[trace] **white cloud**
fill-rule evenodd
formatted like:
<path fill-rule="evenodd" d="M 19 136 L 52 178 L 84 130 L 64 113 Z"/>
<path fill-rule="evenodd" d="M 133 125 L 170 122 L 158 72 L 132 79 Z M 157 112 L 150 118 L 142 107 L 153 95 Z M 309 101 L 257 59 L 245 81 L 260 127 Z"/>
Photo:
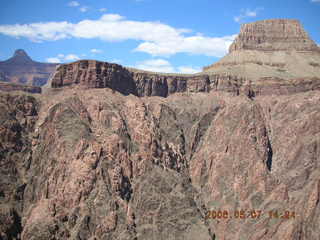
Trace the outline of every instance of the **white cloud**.
<path fill-rule="evenodd" d="M 98 54 L 104 52 L 102 50 L 98 49 L 91 49 L 90 52 L 94 54 Z"/>
<path fill-rule="evenodd" d="M 89 7 L 85 6 L 81 7 L 78 9 L 82 12 L 87 12 L 89 9 Z"/>
<path fill-rule="evenodd" d="M 236 34 L 231 36 L 222 37 L 218 38 L 218 37 L 214 38 L 199 36 L 183 37 L 179 37 L 170 41 L 156 41 L 152 42 L 150 41 L 142 43 L 134 50 L 138 51 L 145 52 L 155 56 L 163 55 L 167 56 L 182 52 L 194 54 L 200 54 L 204 55 L 211 56 L 221 57 L 225 55 L 229 47 L 235 38 Z"/>
<path fill-rule="evenodd" d="M 105 8 L 100 8 L 99 11 L 102 12 L 106 12 L 108 10 Z"/>
<path fill-rule="evenodd" d="M 52 58 L 48 58 L 47 57 L 46 62 L 51 63 L 61 63 L 61 60 L 59 58 L 53 57 Z"/>
<path fill-rule="evenodd" d="M 169 56 L 178 53 L 200 54 L 219 57 L 223 56 L 228 50 L 229 45 L 232 43 L 236 35 L 225 36 L 221 37 L 210 37 L 197 34 L 191 35 L 192 31 L 187 29 L 178 29 L 166 24 L 160 22 L 134 21 L 126 20 L 124 17 L 117 14 L 104 14 L 99 20 L 83 20 L 77 23 L 61 22 L 48 22 L 27 24 L 5 25 L 0 25 L 0 33 L 14 37 L 25 37 L 33 41 L 39 42 L 44 41 L 54 41 L 62 39 L 71 38 L 98 39 L 111 42 L 116 41 L 134 40 L 142 42 L 135 48 L 135 51 L 145 52 L 155 56 Z"/>
<path fill-rule="evenodd" d="M 75 54 L 70 54 L 66 55 L 62 54 L 59 54 L 55 57 L 47 58 L 46 61 L 50 63 L 55 63 L 70 62 L 80 60 L 80 58 Z"/>
<path fill-rule="evenodd" d="M 164 59 L 150 59 L 140 62 L 138 62 L 134 67 L 138 69 L 155 72 L 170 73 L 183 73 L 190 74 L 194 73 L 201 72 L 201 68 L 196 68 L 189 66 L 181 66 L 176 68 L 168 61 Z"/>
<path fill-rule="evenodd" d="M 255 10 L 247 9 L 242 9 L 240 15 L 234 17 L 234 21 L 236 22 L 240 22 L 245 19 L 251 17 L 255 17 L 257 16 L 259 11 L 263 10 L 263 8 L 256 8 Z"/>
<path fill-rule="evenodd" d="M 18 38 L 25 37 L 35 42 L 47 41 L 49 40 L 54 41 L 71 37 L 68 31 L 72 31 L 74 25 L 65 21 L 63 22 L 54 22 L 40 23 L 26 24 L 4 25 L 0 25 L 0 33 L 10 36 Z"/>
<path fill-rule="evenodd" d="M 68 6 L 73 7 L 77 7 L 81 5 L 76 1 L 72 1 L 68 3 Z"/>

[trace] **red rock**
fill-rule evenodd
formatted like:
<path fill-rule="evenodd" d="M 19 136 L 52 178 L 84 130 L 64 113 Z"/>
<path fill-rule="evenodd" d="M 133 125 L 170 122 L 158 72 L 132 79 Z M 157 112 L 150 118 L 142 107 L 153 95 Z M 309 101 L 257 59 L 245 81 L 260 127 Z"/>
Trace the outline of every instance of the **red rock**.
<path fill-rule="evenodd" d="M 80 61 L 59 67 L 51 82 L 55 88 L 40 95 L 30 95 L 23 93 L 0 93 L 0 236 L 5 239 L 156 239 L 264 239 L 319 239 L 320 205 L 319 163 L 320 149 L 320 92 L 318 88 L 318 78 L 296 78 L 286 79 L 267 77 L 258 82 L 241 76 L 224 73 L 203 73 L 199 75 L 174 75 L 150 73 L 124 68 L 118 65 L 93 61 Z M 229 218 L 207 219 L 208 211 L 227 211 Z"/>

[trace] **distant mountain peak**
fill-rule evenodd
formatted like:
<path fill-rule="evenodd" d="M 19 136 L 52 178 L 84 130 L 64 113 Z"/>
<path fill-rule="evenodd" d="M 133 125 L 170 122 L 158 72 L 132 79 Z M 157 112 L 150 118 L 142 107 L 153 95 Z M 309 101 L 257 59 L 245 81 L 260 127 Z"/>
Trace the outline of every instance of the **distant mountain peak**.
<path fill-rule="evenodd" d="M 12 57 L 4 61 L 0 61 L 0 81 L 11 82 L 11 83 L 32 85 L 37 86 L 41 86 L 45 84 L 50 76 L 55 70 L 56 64 L 46 63 L 37 62 L 32 60 L 26 52 L 25 50 L 21 49 L 17 49 L 14 53 Z"/>
<path fill-rule="evenodd" d="M 23 63 L 33 62 L 33 61 L 23 49 L 17 49 L 14 53 L 13 57 L 10 59 L 16 62 Z"/>
<path fill-rule="evenodd" d="M 17 49 L 14 54 L 14 57 L 29 57 L 27 53 L 22 49 Z"/>

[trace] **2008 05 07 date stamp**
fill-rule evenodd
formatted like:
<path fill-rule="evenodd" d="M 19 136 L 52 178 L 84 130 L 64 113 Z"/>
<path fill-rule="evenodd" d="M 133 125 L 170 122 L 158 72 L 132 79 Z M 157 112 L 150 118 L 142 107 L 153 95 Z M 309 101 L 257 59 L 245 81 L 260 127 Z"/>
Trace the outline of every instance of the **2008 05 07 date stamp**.
<path fill-rule="evenodd" d="M 256 210 L 235 210 L 231 211 L 227 210 L 208 210 L 206 214 L 205 219 L 258 219 L 263 216 L 266 216 L 270 218 L 281 219 L 293 219 L 297 216 L 296 215 L 295 211 L 284 211 L 272 210 L 268 211 Z"/>

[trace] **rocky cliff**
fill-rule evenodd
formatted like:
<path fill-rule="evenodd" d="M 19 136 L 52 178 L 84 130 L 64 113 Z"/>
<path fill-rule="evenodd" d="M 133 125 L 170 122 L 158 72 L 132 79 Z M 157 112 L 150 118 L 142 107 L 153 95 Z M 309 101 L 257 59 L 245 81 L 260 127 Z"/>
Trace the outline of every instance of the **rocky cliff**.
<path fill-rule="evenodd" d="M 258 81 L 251 80 L 248 76 L 240 74 L 238 76 L 236 72 L 229 73 L 228 71 L 218 73 L 214 72 L 194 74 L 168 74 L 148 72 L 135 69 L 128 69 L 116 64 L 91 60 L 81 60 L 76 62 L 68 64 L 63 64 L 58 67 L 50 82 L 51 88 L 58 88 L 77 85 L 86 88 L 109 88 L 126 95 L 131 94 L 138 96 L 157 96 L 166 97 L 175 93 L 183 93 L 220 91 L 229 92 L 235 95 L 239 95 L 243 94 L 252 97 L 259 95 L 275 95 L 290 94 L 320 89 L 320 75 L 316 75 L 312 77 L 293 77 L 289 79 L 284 79 L 277 76 L 269 77 L 260 77 Z M 260 74 L 258 70 L 256 74 Z"/>
<path fill-rule="evenodd" d="M 319 48 L 309 37 L 298 20 L 278 19 L 273 20 L 265 20 L 247 24 L 243 24 L 241 28 L 240 33 L 236 39 L 230 47 L 229 53 L 234 51 L 245 50 L 275 51 L 319 51 Z"/>
<path fill-rule="evenodd" d="M 0 61 L 0 81 L 9 82 L 20 84 L 36 86 L 41 86 L 47 83 L 47 81 L 52 73 L 55 71 L 57 64 L 42 63 L 33 61 L 27 54 L 24 50 L 20 49 L 16 50 L 13 57 L 5 61 Z"/>
<path fill-rule="evenodd" d="M 292 240 L 299 239 L 318 240 L 320 236 L 320 107 L 319 75 L 302 77 L 293 73 L 287 78 L 261 76 L 257 81 L 249 74 L 222 71 L 230 66 L 223 61 L 213 68 L 221 69 L 193 75 L 159 74 L 125 68 L 119 65 L 94 61 L 81 61 L 60 66 L 50 81 L 53 88 L 40 95 L 30 95 L 26 93 L 0 93 L 0 239 L 60 239 L 117 240 L 200 239 Z M 234 50 L 230 54 L 253 51 L 261 53 L 265 50 Z M 311 49 L 309 55 L 318 56 Z"/>
<path fill-rule="evenodd" d="M 319 90 L 291 95 L 255 97 L 254 102 L 245 96 L 232 96 L 224 92 L 201 93 L 181 93 L 172 95 L 167 98 L 125 96 L 107 89 L 86 89 L 70 88 L 42 98 L 12 94 L 0 94 L 1 122 L 0 139 L 1 174 L 0 187 L 0 230 L 2 239 L 202 239 L 318 239 L 320 235 L 319 228 L 320 173 L 319 166 L 320 147 L 319 130 L 320 123 Z M 209 211 L 227 211 L 225 217 L 207 218 Z"/>

